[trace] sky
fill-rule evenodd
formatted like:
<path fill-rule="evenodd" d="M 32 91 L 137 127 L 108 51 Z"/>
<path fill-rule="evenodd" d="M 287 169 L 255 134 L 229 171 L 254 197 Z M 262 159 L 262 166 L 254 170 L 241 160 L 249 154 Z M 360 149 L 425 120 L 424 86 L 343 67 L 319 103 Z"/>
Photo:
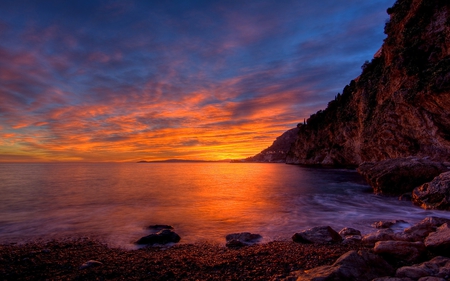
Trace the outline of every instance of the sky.
<path fill-rule="evenodd" d="M 385 10 L 394 4 L 395 0 L 289 0 L 131 1 L 40 1 L 2 0 L 0 4 L 0 162 L 45 162 L 52 161 L 73 162 L 131 162 L 143 160 L 184 159 L 202 159 L 206 160 L 239 159 L 254 155 L 272 144 L 275 138 L 321 109 L 353 79 L 361 73 L 361 65 L 372 58 L 383 43 L 385 23 L 389 18 Z"/>

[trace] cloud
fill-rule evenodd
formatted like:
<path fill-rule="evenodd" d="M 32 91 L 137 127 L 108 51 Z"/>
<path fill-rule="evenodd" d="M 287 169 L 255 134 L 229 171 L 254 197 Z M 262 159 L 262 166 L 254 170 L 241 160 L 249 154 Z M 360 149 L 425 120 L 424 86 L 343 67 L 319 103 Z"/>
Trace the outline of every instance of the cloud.
<path fill-rule="evenodd" d="M 193 1 L 171 4 L 140 1 L 103 3 L 87 1 L 46 3 L 39 5 L 33 1 L 23 1 L 20 5 L 9 2 L 0 4 L 0 133 L 0 156 L 10 161 L 127 161 L 173 158 L 201 159 L 242 158 L 253 155 L 270 145 L 275 138 L 327 104 L 348 82 L 359 74 L 362 63 L 370 58 L 382 43 L 385 9 L 393 4 L 393 0 L 382 0 L 369 3 L 352 0 L 329 1 L 324 2 L 288 1 L 281 4 L 271 1 L 227 1 L 223 2 Z"/>

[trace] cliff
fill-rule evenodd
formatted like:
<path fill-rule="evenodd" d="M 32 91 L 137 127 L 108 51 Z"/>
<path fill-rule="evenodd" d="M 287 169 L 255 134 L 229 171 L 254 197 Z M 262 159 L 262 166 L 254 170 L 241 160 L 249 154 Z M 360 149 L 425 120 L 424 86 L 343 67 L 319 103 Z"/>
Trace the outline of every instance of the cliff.
<path fill-rule="evenodd" d="M 298 133 L 298 128 L 294 128 L 287 131 L 280 136 L 275 140 L 271 146 L 265 149 L 256 155 L 245 159 L 244 162 L 275 162 L 284 163 L 287 155 L 292 145 L 295 141 Z"/>
<path fill-rule="evenodd" d="M 391 20 L 385 26 L 386 38 L 382 47 L 371 62 L 363 65 L 361 75 L 344 88 L 342 94 L 338 94 L 334 100 L 330 101 L 327 108 L 312 115 L 305 124 L 299 124 L 298 136 L 287 157 L 286 162 L 294 164 L 349 165 L 357 165 L 366 161 L 379 161 L 387 159 L 410 156 L 425 157 L 438 161 L 448 161 L 450 157 L 450 3 L 446 0 L 398 0 L 393 7 L 387 10 Z"/>

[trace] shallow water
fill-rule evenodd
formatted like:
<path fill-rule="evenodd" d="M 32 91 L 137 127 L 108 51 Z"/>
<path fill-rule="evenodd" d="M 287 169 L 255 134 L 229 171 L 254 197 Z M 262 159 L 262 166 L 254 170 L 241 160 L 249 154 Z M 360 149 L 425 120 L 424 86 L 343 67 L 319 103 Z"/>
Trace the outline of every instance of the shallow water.
<path fill-rule="evenodd" d="M 450 218 L 450 212 L 426 211 L 394 198 L 376 196 L 354 170 L 322 169 L 279 164 L 237 163 L 112 163 L 105 164 L 54 163 L 50 164 L 0 164 L 0 243 L 27 241 L 31 239 L 88 236 L 94 237 L 114 246 L 133 248 L 132 242 L 149 233 L 144 227 L 153 224 L 170 224 L 181 237 L 183 243 L 205 242 L 224 243 L 224 236 L 229 233 L 248 231 L 263 235 L 265 241 L 290 239 L 293 233 L 315 226 L 329 225 L 338 231 L 345 226 L 357 228 L 366 233 L 373 230 L 369 225 L 376 220 L 402 219 L 412 224 L 432 215 Z"/>

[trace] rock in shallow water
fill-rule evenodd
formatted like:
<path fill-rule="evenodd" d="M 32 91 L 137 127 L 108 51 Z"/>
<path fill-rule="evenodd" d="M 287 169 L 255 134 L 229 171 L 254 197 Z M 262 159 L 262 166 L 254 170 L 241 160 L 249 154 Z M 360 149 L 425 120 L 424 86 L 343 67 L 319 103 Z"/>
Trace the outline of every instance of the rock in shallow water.
<path fill-rule="evenodd" d="M 254 234 L 247 232 L 241 232 L 243 233 L 238 233 L 228 234 L 226 237 L 226 246 L 232 248 L 242 247 L 245 246 L 253 244 L 261 240 L 262 236 L 258 234 Z"/>
<path fill-rule="evenodd" d="M 166 244 L 171 243 L 175 243 L 179 242 L 181 238 L 180 237 L 177 233 L 176 233 L 171 230 L 165 229 L 156 233 L 145 236 L 141 238 L 137 241 L 134 243 L 141 245 Z"/>
<path fill-rule="evenodd" d="M 334 230 L 329 226 L 319 226 L 321 227 L 316 227 L 297 233 L 292 236 L 293 241 L 295 242 L 309 244 L 311 243 L 322 244 L 338 243 L 342 241 L 342 236 Z"/>
<path fill-rule="evenodd" d="M 450 172 L 446 172 L 441 174 L 433 179 L 431 182 L 425 183 L 419 187 L 415 188 L 412 194 L 412 200 L 414 204 L 426 209 L 450 210 Z"/>
<path fill-rule="evenodd" d="M 444 172 L 448 171 L 447 166 L 439 162 L 435 162 L 425 158 L 410 157 L 385 160 L 378 162 L 366 162 L 361 164 L 357 170 L 366 180 L 372 187 L 375 193 L 379 194 L 396 195 L 400 195 L 412 191 L 417 187 L 425 183 L 430 181 L 435 177 Z"/>

